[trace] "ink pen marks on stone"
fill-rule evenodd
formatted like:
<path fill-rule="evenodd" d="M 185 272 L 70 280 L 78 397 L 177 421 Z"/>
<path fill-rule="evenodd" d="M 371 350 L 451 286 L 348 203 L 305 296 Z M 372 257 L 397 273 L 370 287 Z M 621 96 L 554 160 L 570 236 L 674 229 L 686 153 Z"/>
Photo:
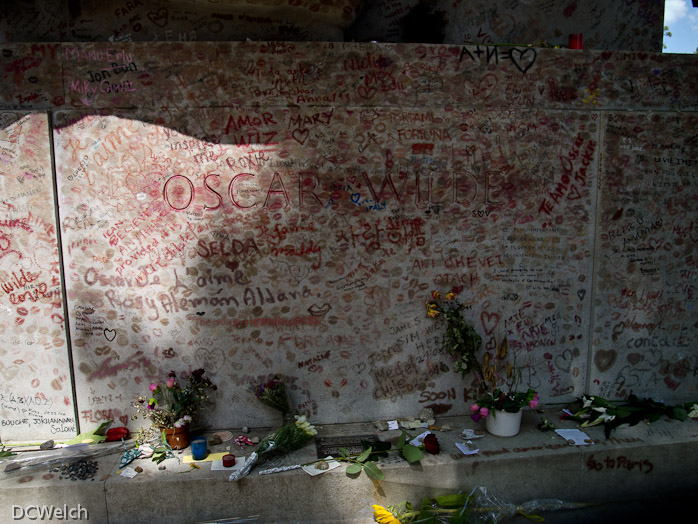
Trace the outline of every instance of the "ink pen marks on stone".
<path fill-rule="evenodd" d="M 106 327 L 103 331 L 105 337 L 107 341 L 112 342 L 116 337 L 116 330 L 107 328 Z"/>
<path fill-rule="evenodd" d="M 332 307 L 329 303 L 325 303 L 321 306 L 314 304 L 306 310 L 310 313 L 310 315 L 317 317 L 324 317 L 328 313 L 329 313 Z"/>

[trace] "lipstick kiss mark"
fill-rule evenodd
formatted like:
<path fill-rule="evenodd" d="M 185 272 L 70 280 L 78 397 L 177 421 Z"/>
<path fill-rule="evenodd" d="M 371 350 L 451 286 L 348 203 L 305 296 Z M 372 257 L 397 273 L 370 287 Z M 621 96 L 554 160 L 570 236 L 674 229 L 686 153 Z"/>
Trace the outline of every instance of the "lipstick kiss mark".
<path fill-rule="evenodd" d="M 314 304 L 309 308 L 307 310 L 312 316 L 321 317 L 325 316 L 333 307 L 328 303 L 326 303 L 321 306 Z"/>

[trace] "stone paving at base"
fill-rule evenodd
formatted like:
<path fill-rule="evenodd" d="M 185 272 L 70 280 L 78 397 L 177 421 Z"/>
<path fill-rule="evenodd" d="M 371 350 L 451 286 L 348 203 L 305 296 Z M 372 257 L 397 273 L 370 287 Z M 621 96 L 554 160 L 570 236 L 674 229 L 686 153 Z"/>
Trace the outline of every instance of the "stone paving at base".
<path fill-rule="evenodd" d="M 316 461 L 319 447 L 313 442 L 289 455 L 279 456 L 256 467 L 248 476 L 236 482 L 229 481 L 230 471 L 212 469 L 213 461 L 199 462 L 196 469 L 185 461 L 191 450 L 174 451 L 174 457 L 164 461 L 165 470 L 149 459 L 137 459 L 129 465 L 143 470 L 131 479 L 121 475 L 121 451 L 93 458 L 99 468 L 91 478 L 71 480 L 50 462 L 5 473 L 5 466 L 17 456 L 0 462 L 0 522 L 90 522 L 108 524 L 233 522 L 238 523 L 336 523 L 359 524 L 374 522 L 371 504 L 395 505 L 408 500 L 418 504 L 423 498 L 455 493 L 468 493 L 479 485 L 500 499 L 515 505 L 534 499 L 552 499 L 589 504 L 585 509 L 542 514 L 548 522 L 603 522 L 613 516 L 648 515 L 663 508 L 665 516 L 680 507 L 698 489 L 698 422 L 689 419 L 683 422 L 665 419 L 616 429 L 608 440 L 600 426 L 582 429 L 594 443 L 575 446 L 553 431 L 542 432 L 537 426 L 545 417 L 559 429 L 580 428 L 576 422 L 559 420 L 560 409 L 524 413 L 521 433 L 513 437 L 486 436 L 471 440 L 470 448 L 479 452 L 467 456 L 455 446 L 467 443 L 461 436 L 462 429 L 484 429 L 484 422 L 475 423 L 468 417 L 437 417 L 435 427 L 451 426 L 449 431 L 435 430 L 442 451 L 437 455 L 426 455 L 419 463 L 410 465 L 393 451 L 378 463 L 386 478 L 373 482 L 364 472 L 353 478 L 346 474 L 346 464 L 314 477 L 300 469 L 259 476 L 259 470 Z M 402 430 L 378 431 L 373 422 L 318 426 L 318 439 L 372 435 L 381 440 L 396 442 Z M 246 445 L 241 449 L 232 440 L 208 447 L 211 453 L 231 452 L 239 458 L 250 454 L 255 447 Z M 275 428 L 253 428 L 246 436 L 263 438 Z M 20 452 L 21 459 L 46 452 Z M 525 522 L 521 516 L 514 516 L 504 522 Z M 52 510 L 54 519 L 37 518 Z M 227 429 L 235 436 L 242 434 L 240 428 Z M 425 430 L 410 430 L 409 435 L 416 436 Z M 662 508 L 661 499 L 673 501 Z M 219 431 L 204 431 L 207 438 Z"/>

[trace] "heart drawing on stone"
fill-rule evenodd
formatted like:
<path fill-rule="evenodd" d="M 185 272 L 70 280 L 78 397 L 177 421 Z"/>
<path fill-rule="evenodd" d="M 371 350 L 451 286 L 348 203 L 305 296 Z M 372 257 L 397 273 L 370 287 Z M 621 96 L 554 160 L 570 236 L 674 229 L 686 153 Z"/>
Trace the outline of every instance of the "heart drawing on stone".
<path fill-rule="evenodd" d="M 614 364 L 617 358 L 617 352 L 612 349 L 608 350 L 599 350 L 595 353 L 594 358 L 594 363 L 599 371 L 604 372 L 610 369 Z"/>
<path fill-rule="evenodd" d="M 114 340 L 116 336 L 116 331 L 112 329 L 105 328 L 103 332 L 106 339 L 110 342 Z"/>

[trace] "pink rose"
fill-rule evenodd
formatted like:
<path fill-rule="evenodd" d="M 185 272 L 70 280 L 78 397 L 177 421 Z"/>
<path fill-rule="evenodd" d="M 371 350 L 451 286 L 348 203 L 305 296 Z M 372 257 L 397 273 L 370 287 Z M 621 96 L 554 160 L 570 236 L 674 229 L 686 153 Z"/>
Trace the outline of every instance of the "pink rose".
<path fill-rule="evenodd" d="M 149 387 L 150 391 L 153 392 L 158 388 L 158 385 L 155 383 L 151 383 Z"/>
<path fill-rule="evenodd" d="M 485 407 L 481 407 L 479 412 L 482 418 L 484 418 L 488 416 L 489 414 L 489 409 Z"/>
<path fill-rule="evenodd" d="M 471 403 L 470 409 L 472 412 L 476 412 L 479 411 L 480 408 L 477 403 L 473 403 L 472 405 Z"/>
<path fill-rule="evenodd" d="M 539 402 L 539 396 L 537 393 L 531 401 L 529 401 L 529 406 L 531 409 L 535 409 L 537 406 Z"/>
<path fill-rule="evenodd" d="M 167 382 L 166 384 L 168 388 L 173 388 L 176 382 L 176 379 L 174 378 L 170 378 Z"/>

